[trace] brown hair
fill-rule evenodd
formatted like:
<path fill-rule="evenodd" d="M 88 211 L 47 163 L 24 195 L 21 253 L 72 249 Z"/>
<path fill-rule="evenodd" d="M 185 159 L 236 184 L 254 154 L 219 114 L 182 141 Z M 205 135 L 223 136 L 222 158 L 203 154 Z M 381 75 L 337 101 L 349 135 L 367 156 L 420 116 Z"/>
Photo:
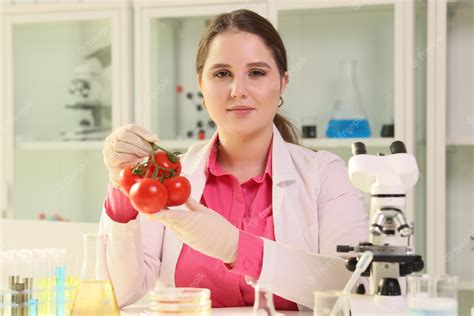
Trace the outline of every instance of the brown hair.
<path fill-rule="evenodd" d="M 211 22 L 207 30 L 200 40 L 196 60 L 196 71 L 200 79 L 201 78 L 205 62 L 207 58 L 212 40 L 218 35 L 227 31 L 232 30 L 240 31 L 254 34 L 260 37 L 271 51 L 277 65 L 281 78 L 287 70 L 287 62 L 286 49 L 280 36 L 271 23 L 266 19 L 253 11 L 242 9 L 219 15 Z M 300 143 L 297 131 L 294 125 L 282 115 L 277 113 L 274 118 L 274 123 L 285 141 L 296 144 Z"/>

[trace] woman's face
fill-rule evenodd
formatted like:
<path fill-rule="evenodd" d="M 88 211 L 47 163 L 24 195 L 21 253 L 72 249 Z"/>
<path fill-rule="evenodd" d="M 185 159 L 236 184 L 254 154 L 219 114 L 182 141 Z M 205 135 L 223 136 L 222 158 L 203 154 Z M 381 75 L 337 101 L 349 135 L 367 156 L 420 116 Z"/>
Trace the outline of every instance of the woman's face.
<path fill-rule="evenodd" d="M 248 136 L 267 128 L 272 128 L 273 119 L 278 109 L 279 99 L 287 85 L 288 79 L 288 73 L 282 79 L 271 52 L 257 35 L 244 32 L 226 32 L 216 36 L 211 43 L 207 59 L 204 65 L 201 80 L 198 79 L 209 115 L 217 125 L 219 129 L 235 135 Z"/>

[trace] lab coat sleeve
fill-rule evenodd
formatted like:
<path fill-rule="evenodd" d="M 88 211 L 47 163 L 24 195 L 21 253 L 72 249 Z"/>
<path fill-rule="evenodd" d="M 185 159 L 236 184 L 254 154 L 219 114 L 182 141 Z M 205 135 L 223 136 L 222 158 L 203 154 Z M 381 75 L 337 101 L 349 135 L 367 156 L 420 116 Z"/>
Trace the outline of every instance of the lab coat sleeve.
<path fill-rule="evenodd" d="M 99 229 L 100 233 L 107 235 L 106 259 L 108 270 L 115 292 L 119 306 L 123 307 L 134 303 L 141 298 L 150 290 L 154 287 L 159 274 L 161 262 L 161 252 L 164 234 L 164 227 L 159 222 L 142 220 L 140 214 L 137 218 L 126 223 L 116 222 L 109 218 L 104 208 L 102 214 Z"/>
<path fill-rule="evenodd" d="M 351 275 L 345 266 L 345 260 L 336 254 L 336 246 L 340 244 L 354 244 L 368 239 L 368 220 L 363 204 L 363 196 L 360 192 L 353 188 L 348 178 L 344 162 L 336 156 L 327 154 L 323 156 L 324 160 L 319 171 L 320 181 L 319 189 L 316 193 L 318 209 L 317 213 L 319 225 L 319 253 L 311 252 L 266 239 L 264 239 L 264 254 L 262 270 L 258 282 L 271 285 L 274 293 L 298 304 L 300 309 L 313 308 L 314 297 L 314 291 L 342 289 Z"/>
<path fill-rule="evenodd" d="M 352 186 L 343 160 L 334 155 L 328 153 L 327 162 L 320 168 L 320 188 L 318 196 L 319 245 L 319 253 L 324 254 L 332 254 L 336 252 L 337 245 L 353 245 L 363 241 L 368 241 L 369 236 L 368 221 L 368 213 L 364 207 L 363 194 Z"/>

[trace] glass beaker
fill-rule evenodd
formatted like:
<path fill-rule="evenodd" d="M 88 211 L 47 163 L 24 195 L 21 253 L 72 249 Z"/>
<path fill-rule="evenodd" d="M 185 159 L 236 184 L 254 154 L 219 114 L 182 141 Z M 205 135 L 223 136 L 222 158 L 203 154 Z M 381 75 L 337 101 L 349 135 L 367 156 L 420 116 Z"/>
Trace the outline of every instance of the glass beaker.
<path fill-rule="evenodd" d="M 426 315 L 449 316 L 453 316 L 457 315 L 457 277 L 444 275 L 435 277 L 424 274 L 413 274 L 407 276 L 408 288 L 407 294 L 408 296 L 408 305 L 409 315 Z"/>
<path fill-rule="evenodd" d="M 314 305 L 313 316 L 350 316 L 349 300 L 348 296 L 341 291 L 332 290 L 334 291 L 318 291 L 314 292 Z"/>
<path fill-rule="evenodd" d="M 253 309 L 253 316 L 271 316 L 276 315 L 276 312 L 273 301 L 273 294 L 271 291 L 271 287 L 268 285 L 258 284 L 254 284 L 255 292 L 255 299 Z"/>
<path fill-rule="evenodd" d="M 362 138 L 371 136 L 371 131 L 366 113 L 363 107 L 361 94 L 357 83 L 355 74 L 356 70 L 356 61 L 341 61 L 341 81 L 339 85 L 339 92 L 333 107 L 330 120 L 329 120 L 326 131 L 326 136 L 329 138 Z"/>
<path fill-rule="evenodd" d="M 119 309 L 112 284 L 108 272 L 106 265 L 105 256 L 106 236 L 97 234 L 84 234 L 84 256 L 78 285 L 74 301 L 72 306 L 71 315 L 84 316 L 97 316 L 120 315 Z"/>

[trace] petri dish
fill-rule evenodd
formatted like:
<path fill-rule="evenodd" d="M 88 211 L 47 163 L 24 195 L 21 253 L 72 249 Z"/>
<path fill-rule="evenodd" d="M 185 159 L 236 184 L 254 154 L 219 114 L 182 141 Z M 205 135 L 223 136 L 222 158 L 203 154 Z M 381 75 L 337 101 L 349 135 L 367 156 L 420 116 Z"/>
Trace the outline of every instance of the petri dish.
<path fill-rule="evenodd" d="M 149 305 L 149 315 L 168 315 L 172 314 L 185 315 L 209 315 L 211 310 L 212 305 L 210 297 L 210 290 L 202 288 L 158 288 L 151 291 L 149 295 L 150 302 Z"/>

